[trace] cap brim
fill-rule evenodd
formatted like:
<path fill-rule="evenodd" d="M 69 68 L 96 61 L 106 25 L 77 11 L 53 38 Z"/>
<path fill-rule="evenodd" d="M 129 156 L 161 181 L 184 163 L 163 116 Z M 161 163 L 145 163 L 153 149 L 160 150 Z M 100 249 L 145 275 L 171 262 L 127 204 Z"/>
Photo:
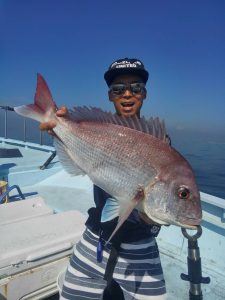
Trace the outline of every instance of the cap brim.
<path fill-rule="evenodd" d="M 146 83 L 148 79 L 149 75 L 147 71 L 142 69 L 134 68 L 118 68 L 116 69 L 109 70 L 104 74 L 104 78 L 108 86 L 110 85 L 114 78 L 120 75 L 129 74 L 134 74 L 139 76 L 142 78 L 144 83 Z"/>

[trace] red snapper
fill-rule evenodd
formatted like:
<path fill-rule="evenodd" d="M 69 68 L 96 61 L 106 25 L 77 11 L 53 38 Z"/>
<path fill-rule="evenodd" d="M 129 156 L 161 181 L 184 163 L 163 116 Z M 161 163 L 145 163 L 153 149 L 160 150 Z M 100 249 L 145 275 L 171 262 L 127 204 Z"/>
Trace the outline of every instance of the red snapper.
<path fill-rule="evenodd" d="M 105 210 L 106 220 L 119 215 L 119 220 L 113 235 L 126 219 L 134 208 L 144 213 L 151 219 L 160 224 L 173 224 L 187 228 L 193 228 L 201 222 L 202 214 L 200 196 L 192 169 L 190 165 L 185 158 L 166 142 L 166 134 L 164 124 L 158 118 L 147 120 L 143 118 L 126 118 L 95 108 L 77 107 L 70 111 L 69 119 L 55 116 L 57 107 L 53 100 L 49 89 L 42 76 L 38 74 L 36 91 L 34 104 L 14 108 L 18 114 L 43 122 L 55 120 L 57 124 L 54 130 L 56 136 L 55 145 L 59 159 L 65 169 L 73 176 L 87 174 L 93 183 L 109 193 L 116 201 L 117 205 L 111 205 Z"/>

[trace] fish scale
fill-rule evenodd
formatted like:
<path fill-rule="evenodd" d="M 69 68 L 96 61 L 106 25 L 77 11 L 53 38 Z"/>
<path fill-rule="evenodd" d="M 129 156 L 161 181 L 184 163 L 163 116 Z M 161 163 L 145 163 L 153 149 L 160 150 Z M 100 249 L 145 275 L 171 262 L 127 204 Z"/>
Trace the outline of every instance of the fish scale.
<path fill-rule="evenodd" d="M 137 157 L 137 147 L 142 154 L 145 148 L 142 144 L 138 145 L 134 145 L 134 139 L 129 129 L 119 126 L 119 132 L 118 130 L 118 126 L 111 124 L 105 128 L 103 135 L 102 132 L 102 125 L 95 124 L 95 129 L 92 131 L 93 124 L 87 122 L 85 127 L 84 124 L 81 129 L 79 125 L 73 127 L 75 135 L 71 136 L 69 129 L 66 132 L 63 126 L 57 127 L 54 130 L 59 137 L 68 148 L 73 150 L 71 151 L 76 154 L 76 164 L 86 171 L 86 172 L 95 184 L 97 184 L 109 193 L 115 195 L 120 198 L 134 197 L 136 191 L 139 184 L 143 185 L 147 185 L 151 179 L 156 173 L 143 161 L 141 162 Z M 108 136 L 111 136 L 107 143 L 103 140 Z M 122 143 L 117 142 L 118 136 L 122 139 Z M 132 150 L 130 150 L 130 145 L 134 146 Z M 136 158 L 131 160 L 131 157 Z M 113 177 L 117 180 L 112 180 Z"/>

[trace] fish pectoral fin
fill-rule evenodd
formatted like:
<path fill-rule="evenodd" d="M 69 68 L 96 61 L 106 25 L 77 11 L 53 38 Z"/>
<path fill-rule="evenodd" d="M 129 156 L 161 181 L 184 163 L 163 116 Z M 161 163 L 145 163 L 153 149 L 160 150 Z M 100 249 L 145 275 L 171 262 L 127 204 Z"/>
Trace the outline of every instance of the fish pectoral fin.
<path fill-rule="evenodd" d="M 138 203 L 133 202 L 129 204 L 130 205 L 126 207 L 124 211 L 124 214 L 119 215 L 119 217 L 117 225 L 113 232 L 107 241 L 105 245 L 107 245 L 115 234 L 119 229 L 128 217 L 133 210 L 137 204 Z"/>
<path fill-rule="evenodd" d="M 65 170 L 66 171 L 71 175 L 74 176 L 82 175 L 86 175 L 86 174 L 74 161 L 74 156 L 71 152 L 63 143 L 63 142 L 56 138 L 54 138 L 54 145 L 60 162 Z"/>
<path fill-rule="evenodd" d="M 108 198 L 106 201 L 105 206 L 103 208 L 101 216 L 101 222 L 106 222 L 111 220 L 119 216 L 120 204 L 119 206 L 118 200 L 117 200 L 113 198 Z"/>
<path fill-rule="evenodd" d="M 105 245 L 109 244 L 108 243 L 119 229 L 129 216 L 133 210 L 140 201 L 144 199 L 144 192 L 142 186 L 138 187 L 137 192 L 135 196 L 132 200 L 132 201 L 127 204 L 123 205 L 120 206 L 119 215 L 119 217 L 117 225 L 113 232 L 107 241 Z"/>

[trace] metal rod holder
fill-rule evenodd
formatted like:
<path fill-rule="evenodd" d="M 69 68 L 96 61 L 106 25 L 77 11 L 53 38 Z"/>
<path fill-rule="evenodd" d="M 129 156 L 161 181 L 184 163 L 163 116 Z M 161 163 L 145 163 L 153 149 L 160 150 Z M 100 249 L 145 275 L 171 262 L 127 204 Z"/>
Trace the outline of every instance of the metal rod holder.
<path fill-rule="evenodd" d="M 210 283 L 210 278 L 208 277 L 202 277 L 201 259 L 200 255 L 200 251 L 198 245 L 197 239 L 202 235 L 202 230 L 201 226 L 197 226 L 197 233 L 193 235 L 192 236 L 188 234 L 185 228 L 181 229 L 184 236 L 184 237 L 188 239 L 188 253 L 187 260 L 188 270 L 188 274 L 181 273 L 181 279 L 190 282 L 189 296 L 189 300 L 202 300 L 203 298 L 201 287 L 201 283 L 205 283 L 206 284 Z"/>

